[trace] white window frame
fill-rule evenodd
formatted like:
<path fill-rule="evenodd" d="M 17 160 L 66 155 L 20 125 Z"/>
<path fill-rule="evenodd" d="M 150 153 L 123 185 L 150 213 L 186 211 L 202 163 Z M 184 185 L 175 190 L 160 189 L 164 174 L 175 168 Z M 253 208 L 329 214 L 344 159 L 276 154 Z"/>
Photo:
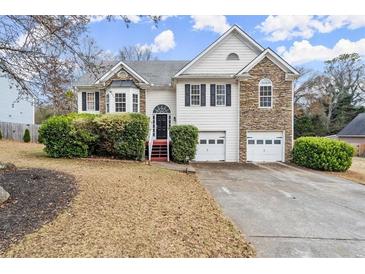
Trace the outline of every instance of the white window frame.
<path fill-rule="evenodd" d="M 258 104 L 259 108 L 264 109 L 269 109 L 273 108 L 273 87 L 272 82 L 270 79 L 266 78 L 262 79 L 261 79 L 258 86 Z M 271 96 L 261 96 L 261 87 L 270 87 L 271 89 Z M 272 99 L 271 100 L 271 105 L 269 106 L 261 106 L 261 98 L 263 97 Z"/>
<path fill-rule="evenodd" d="M 95 111 L 95 92 L 87 92 L 86 95 L 86 111 Z M 92 101 L 94 103 L 92 105 L 94 106 L 91 108 L 89 107 L 89 103 L 90 105 Z M 92 98 L 92 100 L 90 103 L 90 99 L 91 99 L 89 96 L 93 97 Z"/>
<path fill-rule="evenodd" d="M 115 112 L 123 112 L 127 112 L 127 102 L 126 93 L 118 92 L 114 94 L 115 102 Z M 117 109 L 117 104 L 121 104 L 121 108 L 123 109 L 123 103 L 124 105 L 124 111 L 123 110 L 119 111 Z M 117 101 L 117 97 L 118 97 L 120 93 L 122 100 L 123 101 L 119 102 Z M 123 100 L 123 96 L 124 98 L 124 103 Z"/>
<path fill-rule="evenodd" d="M 216 104 L 214 105 L 219 106 L 226 106 L 226 85 L 224 84 L 216 84 L 215 100 Z M 218 104 L 218 96 L 222 96 L 222 94 L 220 95 L 218 95 L 218 86 L 223 87 L 224 95 L 223 93 L 224 99 L 224 104 Z"/>
<path fill-rule="evenodd" d="M 136 93 L 132 93 L 132 112 L 136 113 L 140 112 L 139 96 L 140 95 Z M 137 98 L 137 102 L 134 102 L 135 95 Z M 134 108 L 134 107 L 136 106 L 136 112 Z"/>
<path fill-rule="evenodd" d="M 191 84 L 190 87 L 190 105 L 193 106 L 201 106 L 201 85 L 199 84 Z M 193 96 L 199 96 L 199 104 L 193 104 L 193 99 L 192 101 Z M 196 95 L 192 95 L 193 87 L 193 86 L 196 87 L 198 87 L 199 93 L 199 95 L 195 94 Z"/>

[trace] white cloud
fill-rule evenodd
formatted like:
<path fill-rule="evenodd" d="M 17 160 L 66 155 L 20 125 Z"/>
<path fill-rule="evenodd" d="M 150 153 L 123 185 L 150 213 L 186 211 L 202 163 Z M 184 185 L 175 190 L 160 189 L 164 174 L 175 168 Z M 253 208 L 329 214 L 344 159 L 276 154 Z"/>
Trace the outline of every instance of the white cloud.
<path fill-rule="evenodd" d="M 324 61 L 335 57 L 341 54 L 348 53 L 357 53 L 361 55 L 365 55 L 365 38 L 355 41 L 351 41 L 346 39 L 342 39 L 337 42 L 333 48 L 329 48 L 325 46 L 321 45 L 313 45 L 307 40 L 298 41 L 294 42 L 292 46 L 288 49 L 281 47 L 277 48 L 278 53 L 285 59 L 290 63 L 298 65 L 306 63 L 313 61 Z"/>
<path fill-rule="evenodd" d="M 195 16 L 191 16 L 194 22 L 193 29 L 198 30 L 208 30 L 216 32 L 220 34 L 224 33 L 230 26 L 227 21 L 226 17 L 222 15 L 197 15 Z"/>
<path fill-rule="evenodd" d="M 256 28 L 267 35 L 267 39 L 271 41 L 279 41 L 298 37 L 308 39 L 312 37 L 316 32 L 323 33 L 328 33 L 340 28 L 345 27 L 351 29 L 355 29 L 365 27 L 365 16 L 341 16 L 337 15 L 333 16 L 312 16 L 306 15 L 302 16 L 286 15 L 278 15 L 276 16 L 269 16 L 259 25 Z"/>
<path fill-rule="evenodd" d="M 174 48 L 176 44 L 174 38 L 174 33 L 170 30 L 165 30 L 158 35 L 154 38 L 154 42 L 151 44 L 146 44 L 139 46 L 143 49 L 147 48 L 151 49 L 151 51 L 156 53 L 159 52 L 166 52 Z"/>

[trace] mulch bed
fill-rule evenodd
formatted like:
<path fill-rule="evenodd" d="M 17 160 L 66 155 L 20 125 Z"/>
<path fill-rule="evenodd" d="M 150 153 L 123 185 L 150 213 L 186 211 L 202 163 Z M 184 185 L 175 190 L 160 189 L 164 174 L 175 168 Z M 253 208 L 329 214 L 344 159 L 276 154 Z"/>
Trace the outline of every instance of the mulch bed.
<path fill-rule="evenodd" d="M 2 254 L 11 244 L 20 240 L 27 234 L 39 228 L 44 224 L 55 218 L 58 212 L 68 206 L 77 191 L 74 177 L 64 173 L 41 169 L 24 169 L 10 172 L 0 173 L 0 184 L 10 195 L 9 200 L 0 206 L 0 254 Z"/>

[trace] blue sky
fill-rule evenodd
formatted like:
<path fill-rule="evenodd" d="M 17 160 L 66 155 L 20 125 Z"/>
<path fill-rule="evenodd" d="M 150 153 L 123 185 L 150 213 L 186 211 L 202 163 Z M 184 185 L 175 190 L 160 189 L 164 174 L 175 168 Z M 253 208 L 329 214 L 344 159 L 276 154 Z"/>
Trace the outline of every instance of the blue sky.
<path fill-rule="evenodd" d="M 193 58 L 223 33 L 230 25 L 237 24 L 264 47 L 269 47 L 275 50 L 288 61 L 295 66 L 304 66 L 315 69 L 320 70 L 324 60 L 332 58 L 339 54 L 347 52 L 357 52 L 365 56 L 365 16 L 231 16 L 217 15 L 219 16 L 167 16 L 155 26 L 148 18 L 140 18 L 136 16 L 129 16 L 132 22 L 128 27 L 120 20 L 110 22 L 103 20 L 102 16 L 94 18 L 89 27 L 89 34 L 96 39 L 98 46 L 115 54 L 122 46 L 137 45 L 151 48 L 159 60 L 189 60 Z"/>

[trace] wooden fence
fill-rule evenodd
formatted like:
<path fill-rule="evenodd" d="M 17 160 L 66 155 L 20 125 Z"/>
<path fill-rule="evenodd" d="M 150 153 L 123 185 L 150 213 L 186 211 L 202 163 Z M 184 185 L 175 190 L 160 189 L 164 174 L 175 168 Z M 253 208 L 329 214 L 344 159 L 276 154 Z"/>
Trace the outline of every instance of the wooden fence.
<path fill-rule="evenodd" d="M 39 125 L 31 124 L 13 123 L 9 122 L 0 122 L 0 129 L 3 139 L 6 139 L 19 141 L 23 142 L 23 138 L 25 130 L 25 129 L 29 129 L 30 134 L 31 138 L 31 142 L 33 142 L 37 143 L 38 141 L 38 131 L 40 126 Z"/>
<path fill-rule="evenodd" d="M 355 145 L 355 152 L 356 156 L 365 157 L 365 144 L 359 144 Z"/>

